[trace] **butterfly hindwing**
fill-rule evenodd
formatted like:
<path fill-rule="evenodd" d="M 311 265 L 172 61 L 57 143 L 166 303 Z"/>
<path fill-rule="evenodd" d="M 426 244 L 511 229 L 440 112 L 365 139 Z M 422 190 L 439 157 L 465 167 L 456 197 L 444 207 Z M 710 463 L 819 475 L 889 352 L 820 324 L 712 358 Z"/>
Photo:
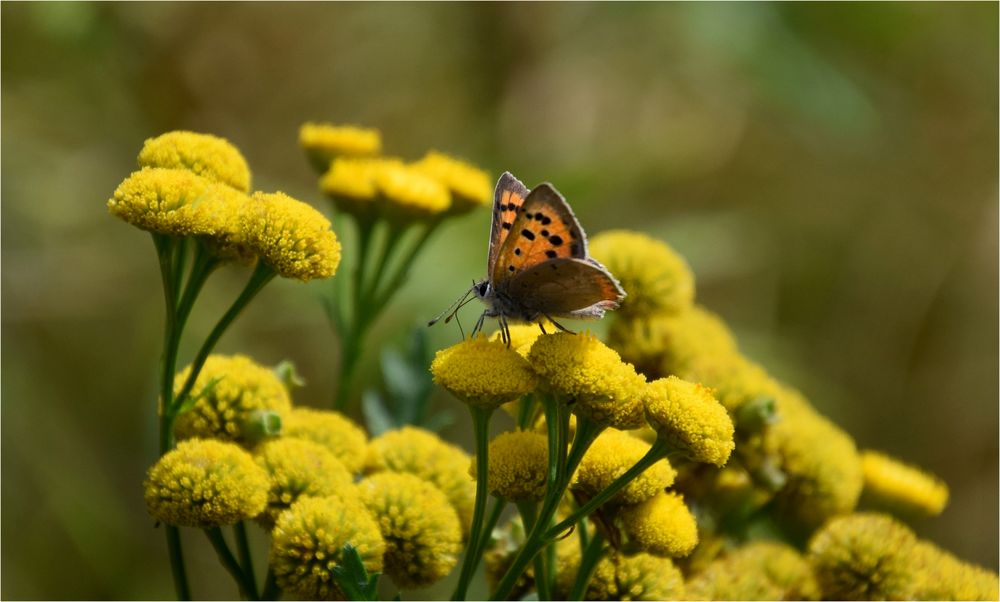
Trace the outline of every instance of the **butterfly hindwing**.
<path fill-rule="evenodd" d="M 509 172 L 504 172 L 498 181 L 495 191 L 488 259 L 487 274 L 492 276 L 499 252 L 512 229 L 519 210 L 529 195 L 528 189 Z"/>
<path fill-rule="evenodd" d="M 616 309 L 625 295 L 619 284 L 602 265 L 591 259 L 569 258 L 556 258 L 531 267 L 514 275 L 507 283 L 507 295 L 514 299 L 527 309 L 552 317 L 598 318 L 606 311 Z"/>
<path fill-rule="evenodd" d="M 585 259 L 587 252 L 585 234 L 565 200 L 550 184 L 543 183 L 532 190 L 518 210 L 509 232 L 496 255 L 490 274 L 495 286 L 503 288 L 502 284 L 522 271 L 550 260 L 570 258 Z"/>

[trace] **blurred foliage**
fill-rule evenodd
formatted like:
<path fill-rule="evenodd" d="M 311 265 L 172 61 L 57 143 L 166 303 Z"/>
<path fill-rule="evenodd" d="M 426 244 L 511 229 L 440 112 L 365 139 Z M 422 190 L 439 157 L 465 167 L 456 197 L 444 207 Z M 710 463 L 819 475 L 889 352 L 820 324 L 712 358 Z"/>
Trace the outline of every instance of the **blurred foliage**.
<path fill-rule="evenodd" d="M 329 211 L 295 142 L 299 124 L 311 118 L 380 127 L 390 147 L 413 159 L 432 146 L 500 172 L 509 169 L 528 184 L 554 181 L 590 231 L 630 226 L 664 238 L 689 260 L 698 278 L 698 298 L 734 326 L 749 355 L 800 388 L 864 447 L 885 450 L 943 476 L 954 494 L 948 510 L 916 531 L 966 559 L 996 568 L 998 563 L 998 189 L 998 9 L 995 3 L 679 4 L 452 4 L 6 3 L 2 4 L 2 350 L 4 354 L 2 389 L 2 592 L 4 598 L 161 598 L 171 596 L 164 548 L 142 504 L 141 477 L 155 456 L 155 382 L 163 315 L 154 253 L 147 236 L 110 218 L 103 204 L 133 164 L 142 139 L 181 127 L 225 136 L 246 152 L 259 189 L 282 189 Z M 296 403 L 319 405 L 332 396 L 336 360 L 316 284 L 274 283 L 220 343 L 220 353 L 246 352 L 265 364 L 291 358 L 309 384 L 296 392 Z M 416 265 L 416 274 L 375 329 L 360 381 L 379 383 L 379 349 L 404 346 L 411 326 L 442 309 L 484 270 L 489 212 L 482 211 L 445 226 Z M 202 539 L 190 541 L 190 565 L 198 597 L 234 597 Z M 211 282 L 188 328 L 204 333 L 247 276 L 231 273 Z M 457 329 L 439 328 L 428 333 L 430 350 L 457 340 Z M 469 430 L 458 422 L 444 436 L 469 447 Z"/>

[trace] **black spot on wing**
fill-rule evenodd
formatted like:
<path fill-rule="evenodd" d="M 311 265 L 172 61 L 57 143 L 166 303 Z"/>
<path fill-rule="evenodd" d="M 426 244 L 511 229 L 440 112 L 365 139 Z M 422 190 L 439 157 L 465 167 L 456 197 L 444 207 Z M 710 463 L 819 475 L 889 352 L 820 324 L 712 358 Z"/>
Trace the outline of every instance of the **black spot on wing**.
<path fill-rule="evenodd" d="M 508 267 L 508 271 L 513 272 L 515 271 L 515 267 L 513 265 L 509 265 Z"/>
<path fill-rule="evenodd" d="M 547 229 L 542 229 L 540 232 L 541 236 L 547 238 L 549 235 L 549 233 Z"/>
<path fill-rule="evenodd" d="M 503 222 L 502 224 L 502 228 L 506 229 L 504 230 L 509 230 L 512 228 L 512 224 L 509 222 Z"/>
<path fill-rule="evenodd" d="M 542 216 L 540 220 L 542 224 L 543 225 L 547 225 L 551 223 L 551 219 L 547 216 Z"/>
<path fill-rule="evenodd" d="M 516 256 L 520 256 L 522 252 L 520 248 L 515 248 L 514 253 Z"/>
<path fill-rule="evenodd" d="M 563 239 L 559 236 L 557 235 L 553 235 L 547 240 L 554 246 L 559 246 L 563 243 Z"/>
<path fill-rule="evenodd" d="M 549 249 L 551 250 L 546 250 L 545 253 L 548 258 L 556 258 L 557 256 L 557 252 L 553 250 Z"/>
<path fill-rule="evenodd" d="M 534 240 L 535 238 L 535 234 L 529 230 L 528 229 L 524 229 L 521 231 L 521 235 L 529 240 Z"/>

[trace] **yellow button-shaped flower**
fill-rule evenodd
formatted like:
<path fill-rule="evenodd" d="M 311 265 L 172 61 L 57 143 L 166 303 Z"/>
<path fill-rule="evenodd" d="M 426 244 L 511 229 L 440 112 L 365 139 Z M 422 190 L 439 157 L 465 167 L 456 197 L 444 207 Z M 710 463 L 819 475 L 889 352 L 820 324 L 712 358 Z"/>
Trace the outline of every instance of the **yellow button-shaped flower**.
<path fill-rule="evenodd" d="M 193 439 L 181 443 L 173 450 L 162 456 L 149 471 L 144 486 L 146 506 L 151 516 L 158 521 L 171 525 L 197 527 L 210 527 L 232 524 L 257 516 L 266 508 L 268 484 L 267 474 L 255 464 L 250 454 L 235 444 L 205 439 Z"/>
<path fill-rule="evenodd" d="M 378 522 L 386 547 L 384 559 L 385 572 L 397 586 L 405 588 L 428 586 L 447 576 L 457 563 L 461 548 L 462 532 L 458 516 L 445 495 L 431 483 L 412 474 L 389 472 L 381 472 L 364 479 L 356 485 L 362 500 Z"/>
<path fill-rule="evenodd" d="M 278 585 L 281 589 L 304 599 L 343 600 L 345 595 L 334 581 L 333 569 L 341 563 L 344 544 L 350 543 L 357 551 L 368 572 L 382 571 L 386 546 L 376 521 L 352 488 L 350 494 L 325 497 L 307 497 L 301 499 L 280 515 L 271 535 L 271 546 L 269 564 Z"/>
<path fill-rule="evenodd" d="M 325 171 L 337 156 L 362 156 L 377 155 L 382 149 L 381 133 L 375 129 L 346 125 L 338 125 L 327 123 L 314 123 L 310 122 L 302 125 L 299 132 L 299 143 L 313 164 L 320 172 Z"/>
<path fill-rule="evenodd" d="M 676 449 L 684 451 L 691 460 L 724 466 L 734 448 L 734 426 L 728 414 L 706 387 L 672 376 L 649 383 L 646 401 L 646 416 L 649 423 L 658 433 L 658 437 Z"/>
<path fill-rule="evenodd" d="M 665 243 L 642 233 L 628 230 L 613 230 L 603 232 L 591 238 L 589 245 L 590 254 L 604 265 L 619 281 L 627 295 L 621 305 L 620 311 L 625 314 L 646 315 L 658 312 L 676 313 L 690 308 L 694 298 L 694 276 L 686 261 Z"/>
<path fill-rule="evenodd" d="M 510 501 L 533 500 L 542 500 L 545 494 L 548 469 L 548 444 L 546 436 L 530 431 L 503 432 L 489 443 L 489 462 L 488 485 L 490 492 Z M 470 467 L 471 475 L 475 476 L 475 461 Z"/>
<path fill-rule="evenodd" d="M 321 445 L 331 452 L 352 474 L 360 472 L 364 465 L 367 452 L 367 436 L 361 427 L 338 412 L 301 407 L 294 407 L 283 419 L 282 432 L 283 436 L 309 440 Z"/>
<path fill-rule="evenodd" d="M 574 485 L 595 496 L 635 465 L 650 449 L 650 444 L 622 431 L 608 428 L 596 438 L 584 456 L 574 477 Z M 667 460 L 663 459 L 656 462 L 618 492 L 611 500 L 626 504 L 636 504 L 651 498 L 661 492 L 673 483 L 676 473 Z"/>
<path fill-rule="evenodd" d="M 138 162 L 141 167 L 152 167 L 178 169 L 184 169 L 213 181 L 225 184 L 245 193 L 249 192 L 251 176 L 246 160 L 237 148 L 225 139 L 216 136 L 186 131 L 173 131 L 146 140 L 138 156 Z"/>
<path fill-rule="evenodd" d="M 439 152 L 430 151 L 420 160 L 412 164 L 413 168 L 432 177 L 440 182 L 450 190 L 453 200 L 452 211 L 458 213 L 467 211 L 476 207 L 488 205 L 493 199 L 493 184 L 488 173 L 470 164 Z"/>
<path fill-rule="evenodd" d="M 622 507 L 620 515 L 623 527 L 630 540 L 642 550 L 658 556 L 681 557 L 689 555 L 698 543 L 698 534 L 696 520 L 685 504 L 680 494 L 661 491 L 653 497 L 636 505 Z"/>
<path fill-rule="evenodd" d="M 504 403 L 513 401 L 535 389 L 536 378 L 529 364 L 522 356 L 499 341 L 491 341 L 480 337 L 463 341 L 437 353 L 431 365 L 434 382 L 445 388 L 460 400 L 474 406 L 486 408 L 495 408 Z"/>
<path fill-rule="evenodd" d="M 267 472 L 269 486 L 267 511 L 259 518 L 265 528 L 271 527 L 279 514 L 301 497 L 322 497 L 336 494 L 351 486 L 353 482 L 352 474 L 325 447 L 311 441 L 287 437 L 268 440 L 256 448 L 254 454 L 258 465 Z"/>
<path fill-rule="evenodd" d="M 334 275 L 341 259 L 341 247 L 326 217 L 309 205 L 294 199 L 283 193 L 258 193 L 253 194 L 251 202 L 241 216 L 241 228 L 245 242 L 249 249 L 280 276 L 306 281 L 316 278 L 328 278 Z"/>

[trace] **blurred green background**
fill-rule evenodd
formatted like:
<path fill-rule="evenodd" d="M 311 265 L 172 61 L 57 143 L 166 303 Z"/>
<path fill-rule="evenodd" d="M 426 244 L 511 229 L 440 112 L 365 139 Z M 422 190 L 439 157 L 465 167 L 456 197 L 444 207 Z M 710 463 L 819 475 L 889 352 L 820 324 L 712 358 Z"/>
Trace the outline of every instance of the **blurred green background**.
<path fill-rule="evenodd" d="M 258 190 L 280 189 L 330 211 L 297 144 L 297 127 L 306 119 L 359 123 L 382 129 L 387 152 L 415 159 L 430 147 L 464 156 L 496 173 L 510 169 L 530 186 L 548 179 L 567 195 L 588 232 L 624 226 L 662 237 L 688 258 L 698 278 L 698 300 L 730 322 L 747 353 L 793 384 L 867 448 L 880 448 L 943 476 L 953 499 L 942 516 L 913 526 L 961 557 L 998 569 L 998 8 L 996 3 L 784 4 L 16 4 L 2 4 L 2 598 L 171 598 L 164 539 L 146 515 L 139 484 L 155 456 L 155 376 L 163 326 L 159 277 L 149 236 L 109 216 L 103 203 L 132 169 L 143 139 L 175 128 L 209 132 L 232 139 L 250 160 Z M 337 347 L 319 303 L 325 285 L 279 282 L 270 286 L 221 341 L 220 352 L 246 352 L 266 363 L 292 358 L 308 382 L 296 402 L 319 406 L 333 395 Z M 489 212 L 482 211 L 449 223 L 436 237 L 375 334 L 375 347 L 401 345 L 410 329 L 443 308 L 484 272 Z M 211 280 L 188 330 L 201 338 L 244 282 L 247 273 L 230 268 Z M 188 538 L 196 596 L 232 597 L 237 594 L 201 536 Z M 445 436 L 468 447 L 468 417 L 458 412 Z M 435 348 L 456 342 L 458 331 L 448 326 L 430 331 Z"/>

